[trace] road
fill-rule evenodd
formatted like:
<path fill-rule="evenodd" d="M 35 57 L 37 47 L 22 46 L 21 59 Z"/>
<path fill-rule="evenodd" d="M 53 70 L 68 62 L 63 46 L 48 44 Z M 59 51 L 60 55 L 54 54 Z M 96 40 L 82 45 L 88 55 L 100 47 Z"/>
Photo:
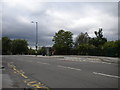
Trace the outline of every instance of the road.
<path fill-rule="evenodd" d="M 66 60 L 63 58 L 45 58 L 32 56 L 8 55 L 2 57 L 3 65 L 4 67 L 5 65 L 5 71 L 3 71 L 3 82 L 5 78 L 4 75 L 8 74 L 12 80 L 13 85 L 11 87 L 15 86 L 18 87 L 32 87 L 57 88 L 118 88 L 118 79 L 120 78 L 118 75 L 118 64 L 114 63 L 110 63 L 96 62 L 88 62 L 84 60 L 79 62 L 78 61 L 74 61 Z M 4 81 L 3 85 L 5 83 Z M 5 87 L 5 85 L 2 86 Z"/>

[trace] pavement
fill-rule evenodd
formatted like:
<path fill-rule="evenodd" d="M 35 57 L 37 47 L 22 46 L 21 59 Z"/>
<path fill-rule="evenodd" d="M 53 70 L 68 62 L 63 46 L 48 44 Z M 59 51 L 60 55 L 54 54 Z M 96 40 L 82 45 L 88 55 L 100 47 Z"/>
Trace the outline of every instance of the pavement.
<path fill-rule="evenodd" d="M 93 61 L 100 62 L 105 62 L 112 63 L 116 63 L 120 62 L 120 58 L 114 57 L 110 57 L 96 56 L 87 56 L 73 55 L 59 55 L 47 56 L 37 55 L 37 57 L 43 58 L 63 58 L 64 60 L 77 61 L 82 61 L 80 60 L 85 61 L 90 62 L 88 61 L 93 62 L 91 61 L 95 62 Z M 35 55 L 24 55 L 27 56 L 31 56 L 36 57 Z"/>
<path fill-rule="evenodd" d="M 36 87 L 41 88 L 47 88 L 45 89 L 52 88 L 118 88 L 118 79 L 120 78 L 118 75 L 118 58 L 105 57 L 89 56 L 45 56 L 37 56 L 17 55 L 4 55 L 2 59 L 3 61 L 3 65 L 5 66 L 6 70 L 6 72 L 4 69 L 3 80 L 4 82 L 7 76 L 7 78 L 9 78 L 8 82 L 3 83 L 3 86 L 6 87 L 29 88 L 29 87 L 34 88 Z"/>

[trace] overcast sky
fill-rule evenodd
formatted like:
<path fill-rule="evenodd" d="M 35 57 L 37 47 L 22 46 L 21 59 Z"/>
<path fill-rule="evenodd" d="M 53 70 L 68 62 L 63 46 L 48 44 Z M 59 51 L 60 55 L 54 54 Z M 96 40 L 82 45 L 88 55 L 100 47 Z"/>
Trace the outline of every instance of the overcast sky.
<path fill-rule="evenodd" d="M 95 37 L 94 32 L 94 31 L 98 31 L 98 30 L 101 26 L 103 29 L 103 35 L 109 40 L 117 40 L 118 38 L 118 3 L 116 2 L 91 2 L 40 2 L 33 0 L 29 0 L 29 2 L 25 0 L 11 0 L 14 2 L 12 2 L 9 0 L 7 2 L 3 2 L 2 5 L 2 34 L 3 36 L 7 36 L 12 39 L 16 39 L 19 38 L 28 40 L 30 46 L 34 46 L 35 44 L 35 23 L 31 23 L 31 21 L 39 22 L 38 23 L 38 34 L 39 46 L 50 46 L 54 43 L 52 43 L 52 39 L 55 33 L 56 32 L 62 29 L 65 30 L 70 31 L 74 34 L 73 37 L 74 39 L 79 33 L 84 32 L 88 32 L 89 36 L 91 37 Z"/>

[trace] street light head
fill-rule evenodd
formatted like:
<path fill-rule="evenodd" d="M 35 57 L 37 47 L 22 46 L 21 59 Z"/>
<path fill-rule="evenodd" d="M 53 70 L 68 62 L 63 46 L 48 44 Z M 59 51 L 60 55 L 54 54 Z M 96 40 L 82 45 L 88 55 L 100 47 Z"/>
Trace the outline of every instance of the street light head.
<path fill-rule="evenodd" d="M 31 21 L 31 23 L 34 23 L 34 21 Z"/>

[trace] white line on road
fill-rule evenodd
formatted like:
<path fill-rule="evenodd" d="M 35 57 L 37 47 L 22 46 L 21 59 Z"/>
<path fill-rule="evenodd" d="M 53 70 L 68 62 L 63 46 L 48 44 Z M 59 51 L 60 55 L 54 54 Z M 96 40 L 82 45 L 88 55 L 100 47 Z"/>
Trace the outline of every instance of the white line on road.
<path fill-rule="evenodd" d="M 60 67 L 68 69 L 76 70 L 81 71 L 81 69 L 69 67 L 64 66 L 60 65 L 56 66 L 59 67 Z"/>
<path fill-rule="evenodd" d="M 37 62 L 38 63 L 42 64 L 51 65 L 49 63 Z"/>
<path fill-rule="evenodd" d="M 102 62 L 102 63 L 107 64 L 112 64 L 107 62 Z"/>
<path fill-rule="evenodd" d="M 119 76 L 111 75 L 102 73 L 92 72 L 95 74 L 105 76 L 115 78 L 120 78 Z"/>
<path fill-rule="evenodd" d="M 42 62 L 38 62 L 36 63 L 40 63 Z"/>
<path fill-rule="evenodd" d="M 44 64 L 51 65 L 49 63 L 41 63 Z"/>
<path fill-rule="evenodd" d="M 27 62 L 31 62 L 33 61 L 29 61 Z"/>

